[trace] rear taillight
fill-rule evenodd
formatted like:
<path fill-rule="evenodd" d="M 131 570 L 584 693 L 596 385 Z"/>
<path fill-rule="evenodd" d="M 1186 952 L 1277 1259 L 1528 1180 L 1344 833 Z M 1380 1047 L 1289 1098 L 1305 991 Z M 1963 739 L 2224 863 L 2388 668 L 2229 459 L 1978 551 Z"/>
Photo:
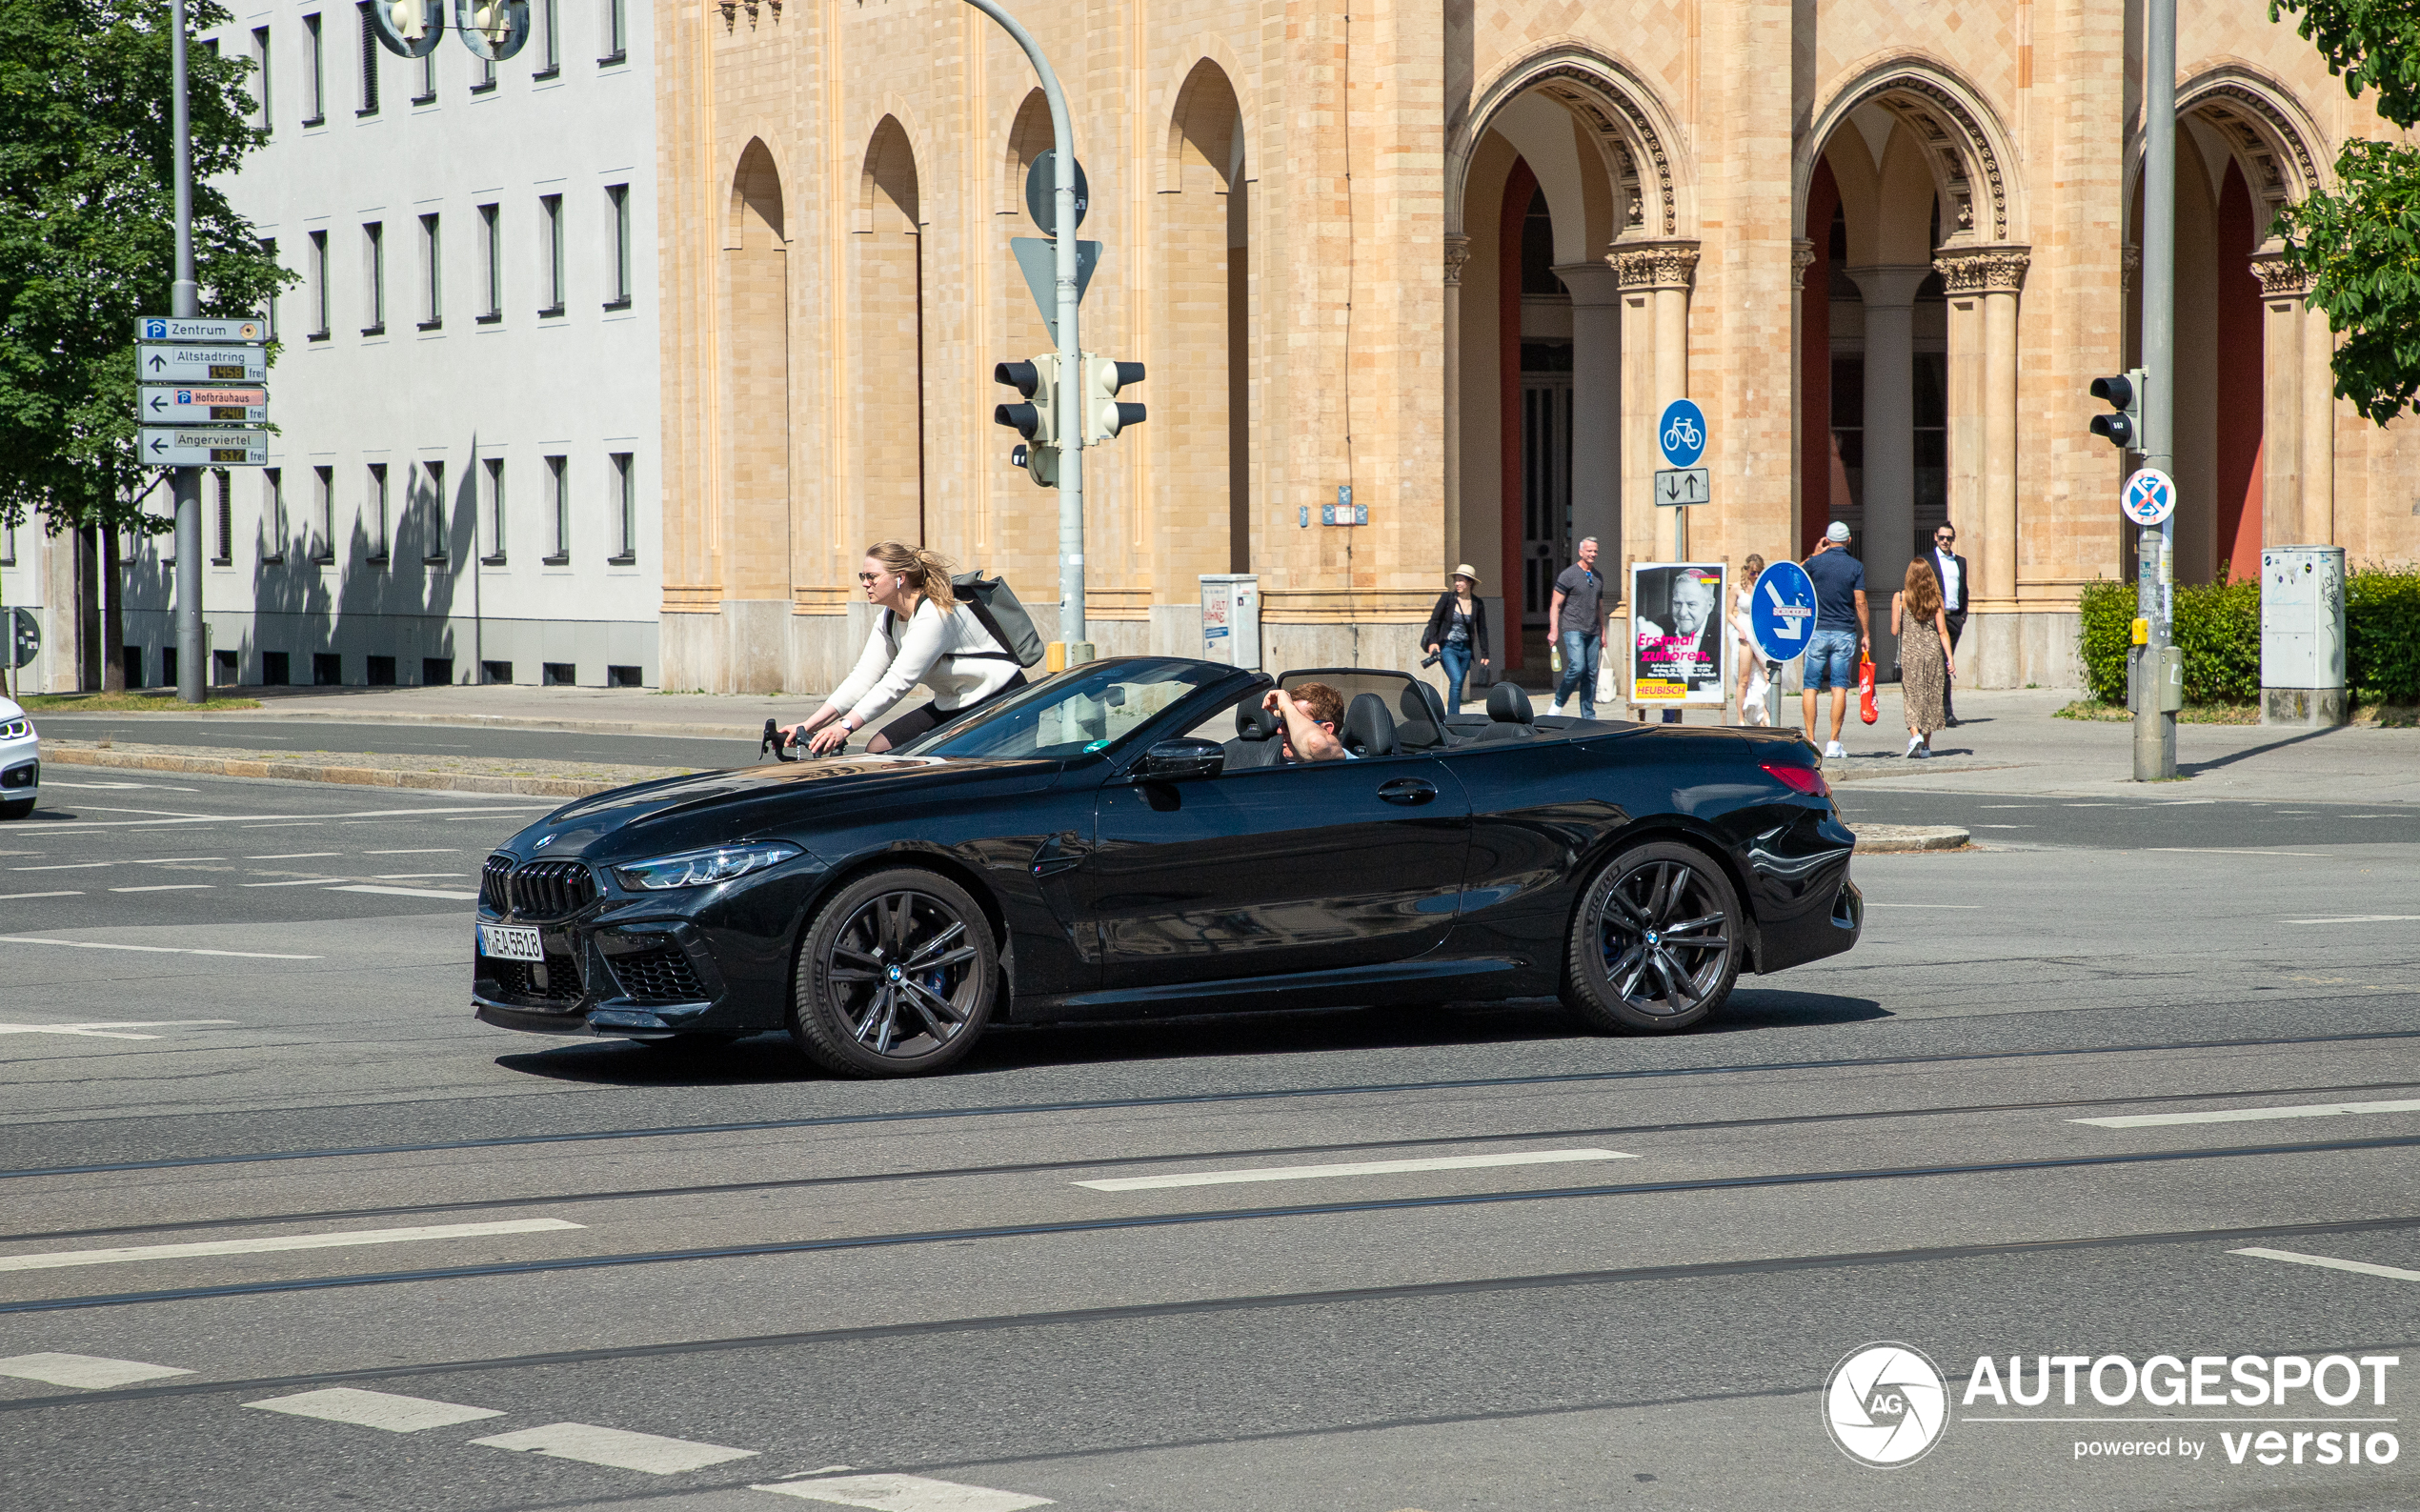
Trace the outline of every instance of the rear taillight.
<path fill-rule="evenodd" d="M 1830 793 L 1828 783 L 1818 769 L 1767 762 L 1762 764 L 1762 770 L 1801 795 L 1818 796 L 1828 796 Z"/>

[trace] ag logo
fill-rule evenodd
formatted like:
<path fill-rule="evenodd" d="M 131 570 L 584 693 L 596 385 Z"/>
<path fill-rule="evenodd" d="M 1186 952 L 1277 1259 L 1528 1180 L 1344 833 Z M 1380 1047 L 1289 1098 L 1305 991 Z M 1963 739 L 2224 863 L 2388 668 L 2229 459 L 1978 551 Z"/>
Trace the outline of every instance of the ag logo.
<path fill-rule="evenodd" d="M 1946 1424 L 1947 1389 L 1943 1377 L 1927 1357 L 1908 1344 L 1887 1342 L 1869 1345 L 1845 1358 L 1831 1371 L 1825 1395 L 1825 1422 L 1835 1442 L 1848 1457 L 1867 1465 L 1891 1468 L 1920 1460 L 1938 1441 Z"/>

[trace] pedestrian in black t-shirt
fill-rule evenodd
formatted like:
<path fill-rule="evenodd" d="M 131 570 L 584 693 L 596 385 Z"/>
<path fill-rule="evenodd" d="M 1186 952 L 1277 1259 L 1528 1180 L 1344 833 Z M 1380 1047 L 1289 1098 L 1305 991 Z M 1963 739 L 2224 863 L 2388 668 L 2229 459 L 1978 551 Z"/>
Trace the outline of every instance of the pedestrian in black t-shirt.
<path fill-rule="evenodd" d="M 1582 718 L 1595 719 L 1595 695 L 1604 625 L 1603 606 L 1603 580 L 1594 568 L 1599 549 L 1597 540 L 1590 536 L 1579 542 L 1576 563 L 1558 575 L 1550 608 L 1550 633 L 1557 635 L 1563 663 L 1554 700 L 1554 713 L 1561 715 L 1576 688 Z"/>

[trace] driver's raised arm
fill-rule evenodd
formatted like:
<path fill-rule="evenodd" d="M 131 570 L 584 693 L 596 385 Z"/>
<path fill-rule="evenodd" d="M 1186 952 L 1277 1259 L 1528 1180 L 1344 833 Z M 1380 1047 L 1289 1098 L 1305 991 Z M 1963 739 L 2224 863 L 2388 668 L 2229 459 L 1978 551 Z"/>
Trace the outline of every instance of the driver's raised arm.
<path fill-rule="evenodd" d="M 1278 711 L 1285 722 L 1288 743 L 1298 760 L 1310 761 L 1340 759 L 1346 755 L 1342 742 L 1324 725 L 1308 717 L 1291 696 L 1273 689 L 1264 694 L 1261 707 Z"/>

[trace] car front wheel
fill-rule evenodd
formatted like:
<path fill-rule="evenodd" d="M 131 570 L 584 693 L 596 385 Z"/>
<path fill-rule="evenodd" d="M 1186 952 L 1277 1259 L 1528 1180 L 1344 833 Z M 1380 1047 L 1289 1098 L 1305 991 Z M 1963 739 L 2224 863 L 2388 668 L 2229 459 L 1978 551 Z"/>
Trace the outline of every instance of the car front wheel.
<path fill-rule="evenodd" d="M 36 808 L 36 799 L 26 799 L 18 801 L 0 803 L 0 820 L 20 820 L 30 816 Z"/>
<path fill-rule="evenodd" d="M 1732 988 L 1744 952 L 1742 911 L 1728 878 L 1709 857 L 1691 847 L 1668 841 L 1635 846 L 1611 859 L 1590 883 L 1574 921 L 1565 964 L 1564 1002 L 1595 1027 L 1617 1032 L 1674 1033 L 1696 1026 L 1720 1008 Z"/>
<path fill-rule="evenodd" d="M 933 872 L 903 868 L 869 874 L 839 891 L 810 920 L 798 954 L 791 1030 L 802 1052 L 827 1070 L 857 1077 L 896 1077 L 938 1071 L 962 1058 L 991 1018 L 998 972 L 997 948 L 986 914 L 959 885 Z"/>

